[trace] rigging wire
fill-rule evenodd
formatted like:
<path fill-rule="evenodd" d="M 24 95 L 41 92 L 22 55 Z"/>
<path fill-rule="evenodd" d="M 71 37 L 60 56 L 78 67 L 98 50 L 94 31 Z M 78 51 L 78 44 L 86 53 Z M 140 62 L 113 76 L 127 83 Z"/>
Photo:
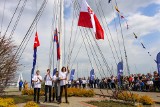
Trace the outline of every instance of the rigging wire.
<path fill-rule="evenodd" d="M 123 59 L 122 55 L 120 42 L 118 32 L 116 21 L 114 15 L 114 11 L 115 13 L 113 6 L 113 1 L 111 1 L 112 8 L 113 12 L 114 22 L 115 25 L 113 26 L 115 26 L 117 38 L 119 50 L 121 58 L 121 61 Z"/>
<path fill-rule="evenodd" d="M 97 64 L 95 58 L 91 49 L 91 47 L 90 49 L 92 54 L 96 65 L 96 64 L 98 71 L 100 71 Z M 101 91 L 101 88 L 100 91 L 102 93 L 102 95 L 104 95 L 104 93 Z M 84 38 L 83 35 L 81 33 L 84 42 Z M 99 72 L 100 75 L 102 79 L 102 76 L 101 73 Z M 91 60 L 90 62 L 92 64 Z M 87 42 L 89 44 L 89 42 Z M 102 69 L 104 69 L 101 67 Z M 90 47 L 90 45 L 89 46 Z M 87 50 L 87 49 L 86 49 Z M 103 72 L 104 73 L 104 72 Z M 105 74 L 104 75 L 105 75 Z M 108 91 L 107 92 L 108 92 Z"/>
<path fill-rule="evenodd" d="M 107 26 L 107 28 L 109 32 L 109 34 L 111 38 L 113 45 L 113 47 L 116 53 L 118 60 L 120 61 L 116 47 L 114 43 L 114 41 L 112 37 L 112 35 L 109 28 L 107 21 L 105 21 L 105 22 Z M 111 45 L 110 42 L 109 38 L 107 38 L 109 43 L 109 45 L 111 49 L 113 56 L 113 58 L 115 59 L 115 63 L 117 66 L 117 61 L 116 61 L 114 53 Z M 102 19 L 102 17 L 100 13 L 100 10 L 97 8 L 97 10 L 100 16 L 103 26 L 105 25 Z M 99 2 L 99 6 L 100 5 L 103 16 L 105 18 L 104 12 L 102 8 L 102 6 Z M 99 7 L 98 6 L 95 0 L 96 7 Z M 107 34 L 105 31 L 106 36 Z M 105 28 L 105 27 L 104 26 L 104 28 Z M 107 36 L 107 37 L 108 37 L 109 36 Z"/>
<path fill-rule="evenodd" d="M 6 0 L 4 2 L 3 8 L 3 12 L 1 22 L 0 35 L 1 37 L 2 28 L 3 26 L 4 14 L 6 4 Z"/>
<path fill-rule="evenodd" d="M 9 38 L 11 38 L 13 36 L 14 32 L 15 31 L 19 21 L 24 9 L 26 4 L 28 0 L 25 0 L 22 6 L 16 21 L 10 34 Z"/>
<path fill-rule="evenodd" d="M 28 42 L 30 39 L 32 35 L 29 33 L 32 31 L 33 32 L 36 27 L 35 25 L 37 20 L 37 22 L 38 22 L 46 6 L 48 0 L 44 0 L 40 8 L 33 21 L 27 32 L 24 37 L 22 41 L 21 42 L 21 43 L 16 51 L 14 56 L 13 59 L 19 56 L 17 55 L 20 54 L 18 60 L 19 61 L 28 43 Z M 26 42 L 26 44 L 24 43 Z M 23 45 L 25 44 L 25 46 Z M 24 48 L 22 47 L 24 46 Z M 21 54 L 20 52 L 21 50 Z M 29 35 L 30 34 L 30 37 Z M 22 49 L 23 48 L 23 51 Z"/>
<path fill-rule="evenodd" d="M 93 35 L 94 35 L 92 31 L 90 30 L 92 29 L 89 29 L 95 42 L 100 54 L 101 54 L 101 56 L 105 65 L 107 69 L 110 73 L 111 76 L 111 71 L 107 62 L 98 44 Z M 78 4 L 79 6 L 80 8 L 80 4 Z"/>
<path fill-rule="evenodd" d="M 19 1 L 13 14 L 9 23 L 3 36 L 5 37 L 11 24 L 14 17 L 17 11 L 17 9 L 18 9 L 20 4 L 22 0 L 19 0 Z"/>
<path fill-rule="evenodd" d="M 24 40 L 26 40 L 26 38 L 29 34 L 32 28 L 34 27 L 33 31 L 35 28 L 35 20 L 39 20 L 41 15 L 42 15 L 42 13 L 46 5 L 45 5 L 47 2 L 47 0 L 44 0 L 44 1 L 41 6 L 42 8 L 41 7 L 38 13 L 40 14 L 37 14 L 31 25 L 28 30 L 25 36 L 22 41 L 17 50 L 14 51 L 16 51 L 13 57 L 10 61 L 9 64 L 11 64 L 14 59 L 17 58 L 17 62 L 19 62 L 20 59 L 28 43 L 28 42 L 32 35 L 31 34 L 26 44 L 25 45 L 25 46 L 22 51 L 20 55 L 20 52 L 18 52 L 22 49 L 21 45 L 22 47 L 24 43 Z M 7 65 L 6 68 L 6 70 L 10 67 Z M 18 56 L 19 54 L 19 58 Z"/>
<path fill-rule="evenodd" d="M 74 64 L 78 56 L 83 45 L 83 42 L 82 42 L 78 50 L 76 55 L 70 68 L 72 69 L 73 68 L 73 64 Z"/>
<path fill-rule="evenodd" d="M 72 41 L 73 31 L 74 19 L 75 16 L 73 12 L 72 16 L 73 14 L 72 19 L 73 17 L 72 21 L 71 30 L 71 35 L 69 40 L 68 49 L 69 53 L 68 51 L 68 55 L 67 66 L 69 63 L 70 51 L 71 51 L 70 46 Z"/>
<path fill-rule="evenodd" d="M 128 63 L 128 59 L 125 45 L 124 37 L 121 23 L 120 16 L 118 13 L 118 19 L 121 31 L 121 35 L 123 43 L 124 51 L 125 55 L 126 63 L 128 74 L 129 76 L 130 74 L 130 72 Z M 117 1 L 115 0 L 116 6 L 118 7 Z"/>

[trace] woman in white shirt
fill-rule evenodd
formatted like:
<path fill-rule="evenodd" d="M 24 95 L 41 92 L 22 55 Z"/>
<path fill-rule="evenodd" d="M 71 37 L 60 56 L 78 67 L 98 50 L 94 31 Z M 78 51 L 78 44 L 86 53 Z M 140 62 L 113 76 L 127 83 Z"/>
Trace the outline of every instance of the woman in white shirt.
<path fill-rule="evenodd" d="M 36 76 L 35 74 L 33 78 L 32 77 L 32 81 L 34 84 L 34 100 L 36 103 L 36 96 L 37 98 L 37 103 L 39 104 L 40 103 L 39 100 L 40 89 L 41 87 L 42 77 L 40 75 L 40 71 L 38 69 L 36 72 Z"/>
<path fill-rule="evenodd" d="M 47 73 L 44 78 L 45 84 L 45 99 L 44 103 L 47 102 L 47 94 L 49 88 L 49 102 L 51 102 L 51 97 L 52 83 L 52 78 L 50 74 L 50 69 L 47 69 Z"/>
<path fill-rule="evenodd" d="M 60 82 L 60 97 L 59 101 L 60 99 L 59 103 L 63 102 L 62 101 L 62 97 L 63 89 L 65 90 L 65 97 L 66 103 L 69 103 L 67 97 L 67 84 L 66 86 L 67 82 L 67 78 L 69 71 L 68 66 L 66 70 L 66 67 L 62 67 L 60 74 L 59 72 Z"/>

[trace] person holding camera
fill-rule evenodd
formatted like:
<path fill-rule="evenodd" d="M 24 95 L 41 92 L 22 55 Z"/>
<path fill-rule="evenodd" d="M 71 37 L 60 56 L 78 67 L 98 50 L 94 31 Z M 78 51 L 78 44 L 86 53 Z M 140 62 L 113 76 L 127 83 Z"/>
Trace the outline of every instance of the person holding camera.
<path fill-rule="evenodd" d="M 40 72 L 38 69 L 36 72 L 36 76 L 35 74 L 33 78 L 32 79 L 32 80 L 34 87 L 34 101 L 36 102 L 39 104 L 40 103 L 39 100 L 40 90 L 41 88 L 42 76 L 40 76 Z M 36 101 L 36 97 L 37 97 L 37 101 Z"/>
<path fill-rule="evenodd" d="M 45 84 L 45 99 L 44 103 L 47 102 L 47 93 L 49 89 L 49 102 L 51 102 L 51 97 L 52 83 L 52 78 L 50 73 L 50 69 L 47 69 L 47 72 L 44 78 Z"/>

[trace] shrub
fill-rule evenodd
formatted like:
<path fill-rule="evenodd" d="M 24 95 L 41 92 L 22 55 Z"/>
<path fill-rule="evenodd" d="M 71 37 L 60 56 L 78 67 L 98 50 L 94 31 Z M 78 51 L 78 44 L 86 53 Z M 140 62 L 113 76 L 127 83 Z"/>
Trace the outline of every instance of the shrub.
<path fill-rule="evenodd" d="M 88 89 L 74 88 L 68 88 L 67 92 L 69 93 L 67 93 L 69 97 L 73 96 L 80 97 L 93 97 L 95 94 L 93 90 Z M 64 96 L 64 93 L 63 94 Z"/>
<path fill-rule="evenodd" d="M 15 104 L 13 99 L 11 98 L 0 98 L 0 107 L 17 107 Z"/>
<path fill-rule="evenodd" d="M 93 90 L 87 89 L 73 88 L 68 88 L 67 93 L 69 98 L 70 97 L 74 96 L 79 97 L 93 97 L 95 94 Z M 22 90 L 22 95 L 33 95 L 34 93 L 33 89 L 28 89 L 30 90 Z M 40 92 L 41 97 L 43 94 L 44 96 L 44 92 L 42 89 Z M 64 96 L 64 93 L 63 94 Z"/>
<path fill-rule="evenodd" d="M 28 101 L 24 107 L 39 107 L 38 104 L 34 103 L 36 102 L 30 101 L 29 102 Z"/>
<path fill-rule="evenodd" d="M 27 90 L 22 90 L 22 95 L 33 95 L 34 94 L 34 90 L 33 89 L 29 89 Z M 43 96 L 44 95 L 44 91 L 40 90 L 40 96 Z"/>
<path fill-rule="evenodd" d="M 149 96 L 145 95 L 143 96 L 141 96 L 140 99 L 140 103 L 144 104 L 145 105 L 150 105 L 154 104 L 154 102 Z"/>
<path fill-rule="evenodd" d="M 145 95 L 146 96 L 139 96 L 138 94 L 130 93 L 129 93 L 125 91 L 123 92 L 119 94 L 118 93 L 118 97 L 117 95 L 118 99 L 128 101 L 139 102 L 145 105 L 150 105 L 154 104 L 154 102 L 150 97 Z"/>

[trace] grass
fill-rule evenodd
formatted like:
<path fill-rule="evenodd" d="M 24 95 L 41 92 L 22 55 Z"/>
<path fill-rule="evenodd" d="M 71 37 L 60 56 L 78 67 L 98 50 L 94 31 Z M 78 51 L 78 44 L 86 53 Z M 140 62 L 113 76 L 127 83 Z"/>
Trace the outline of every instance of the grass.
<path fill-rule="evenodd" d="M 110 101 L 104 100 L 106 101 L 94 101 L 88 102 L 89 104 L 94 105 L 98 107 L 135 107 L 135 106 L 130 104 L 126 104 L 121 102 Z"/>
<path fill-rule="evenodd" d="M 13 98 L 15 102 L 16 103 L 14 104 L 25 103 L 29 101 L 33 101 L 33 96 L 21 95 L 5 95 L 1 97 L 4 98 Z M 44 97 L 40 97 L 40 100 L 44 101 Z"/>

